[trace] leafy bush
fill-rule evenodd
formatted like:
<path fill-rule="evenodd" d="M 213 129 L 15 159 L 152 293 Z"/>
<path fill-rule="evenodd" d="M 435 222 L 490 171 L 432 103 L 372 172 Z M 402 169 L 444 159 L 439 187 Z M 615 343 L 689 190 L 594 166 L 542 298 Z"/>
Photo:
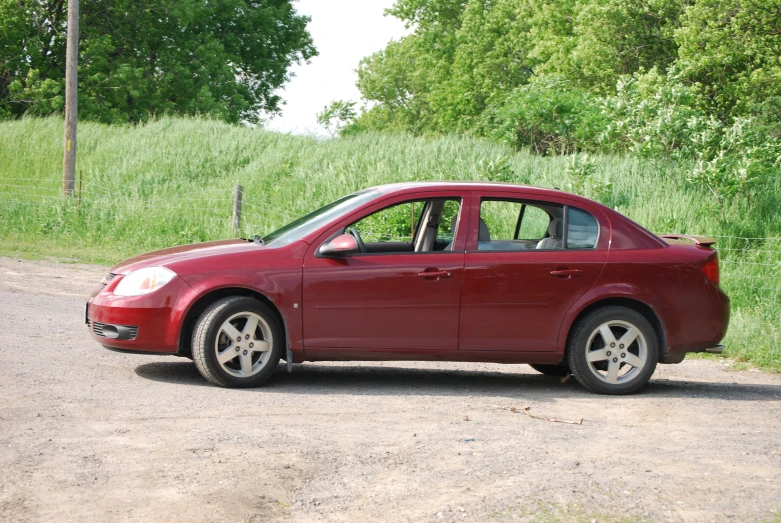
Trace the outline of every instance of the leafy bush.
<path fill-rule="evenodd" d="M 599 135 L 604 131 L 606 123 L 597 98 L 573 87 L 568 81 L 555 78 L 539 78 L 534 81 L 513 91 L 504 102 L 493 107 L 485 116 L 483 126 L 487 133 L 510 144 L 516 149 L 527 148 L 537 154 L 566 154 L 595 148 Z"/>
<path fill-rule="evenodd" d="M 612 193 L 613 187 L 612 183 L 599 181 L 594 178 L 597 170 L 597 162 L 587 155 L 576 155 L 571 156 L 566 165 L 565 172 L 570 177 L 571 181 L 567 186 L 569 191 L 573 193 L 582 195 L 605 203 L 608 196 Z"/>
<path fill-rule="evenodd" d="M 761 131 L 755 120 L 748 118 L 739 118 L 730 126 L 713 125 L 710 129 L 716 137 L 694 150 L 695 165 L 689 172 L 689 180 L 707 187 L 720 202 L 730 202 L 740 195 L 750 196 L 754 188 L 768 181 L 773 177 L 781 175 L 781 140 L 774 140 Z"/>
<path fill-rule="evenodd" d="M 691 158 L 694 153 L 693 146 L 699 146 L 705 137 L 715 139 L 707 131 L 711 124 L 708 117 L 697 108 L 697 93 L 695 88 L 681 84 L 673 71 L 665 75 L 654 69 L 648 72 L 623 77 L 617 82 L 615 95 L 602 100 L 603 111 L 607 118 L 606 129 L 599 141 L 601 149 L 607 152 L 631 153 L 642 158 L 675 160 Z"/>
<path fill-rule="evenodd" d="M 603 151 L 629 153 L 661 164 L 681 162 L 686 166 L 687 180 L 707 188 L 720 204 L 731 203 L 738 195 L 749 198 L 755 189 L 781 172 L 781 138 L 775 135 L 777 128 L 767 118 L 751 117 L 736 118 L 731 124 L 725 124 L 699 108 L 697 88 L 683 84 L 674 70 L 664 75 L 653 69 L 652 71 L 623 78 L 618 82 L 616 95 L 603 100 L 603 109 L 609 123 L 600 139 L 600 147 Z"/>

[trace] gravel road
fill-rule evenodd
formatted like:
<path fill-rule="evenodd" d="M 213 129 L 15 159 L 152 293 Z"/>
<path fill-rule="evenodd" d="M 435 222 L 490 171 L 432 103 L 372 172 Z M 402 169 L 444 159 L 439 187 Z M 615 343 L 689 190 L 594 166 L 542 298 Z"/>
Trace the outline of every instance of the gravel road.
<path fill-rule="evenodd" d="M 340 363 L 296 365 L 290 375 L 281 366 L 270 385 L 257 390 L 228 390 L 206 385 L 189 360 L 108 352 L 90 339 L 82 319 L 84 299 L 107 271 L 104 267 L 0 259 L 0 521 L 46 521 L 352 521 L 781 521 L 781 374 L 737 370 L 724 360 L 689 360 L 680 365 L 660 366 L 645 393 L 626 398 L 590 395 L 571 380 L 565 383 L 538 374 L 526 366 L 446 363 Z M 535 419 L 522 412 L 524 406 L 536 416 L 583 423 L 578 425 Z"/>

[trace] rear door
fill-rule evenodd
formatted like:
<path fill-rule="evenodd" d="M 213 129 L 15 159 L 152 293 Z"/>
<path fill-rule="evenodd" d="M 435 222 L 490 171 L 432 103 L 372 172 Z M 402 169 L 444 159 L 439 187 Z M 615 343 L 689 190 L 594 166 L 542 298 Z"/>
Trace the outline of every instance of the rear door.
<path fill-rule="evenodd" d="M 578 203 L 577 207 L 569 205 L 566 199 L 540 200 L 508 197 L 502 193 L 475 193 L 473 197 L 471 226 L 467 244 L 460 318 L 459 346 L 461 350 L 490 351 L 547 352 L 556 350 L 558 333 L 564 316 L 573 303 L 594 284 L 606 261 L 610 225 L 598 210 Z"/>

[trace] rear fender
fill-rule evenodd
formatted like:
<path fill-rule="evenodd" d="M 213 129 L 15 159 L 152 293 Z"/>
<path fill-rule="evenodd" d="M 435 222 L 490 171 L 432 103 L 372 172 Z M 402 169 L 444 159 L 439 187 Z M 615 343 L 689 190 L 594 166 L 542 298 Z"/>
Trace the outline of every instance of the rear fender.
<path fill-rule="evenodd" d="M 614 283 L 590 289 L 570 307 L 563 320 L 557 339 L 557 354 L 564 355 L 571 330 L 582 312 L 599 302 L 614 299 L 626 299 L 642 303 L 651 309 L 656 316 L 661 326 L 662 336 L 660 342 L 661 353 L 666 350 L 666 333 L 665 322 L 660 312 L 662 308 L 662 301 L 656 296 L 644 291 L 636 285 L 624 283 Z"/>

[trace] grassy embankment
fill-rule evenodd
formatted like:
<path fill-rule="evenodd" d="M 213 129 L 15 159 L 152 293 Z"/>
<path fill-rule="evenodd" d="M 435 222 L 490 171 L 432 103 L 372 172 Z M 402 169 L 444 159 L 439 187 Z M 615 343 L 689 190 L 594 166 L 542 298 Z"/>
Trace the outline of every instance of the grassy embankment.
<path fill-rule="evenodd" d="M 81 206 L 59 198 L 63 126 L 58 118 L 0 122 L 0 255 L 33 257 L 51 256 L 111 264 L 132 254 L 166 246 L 231 236 L 230 219 L 234 183 L 244 185 L 243 235 L 264 234 L 296 216 L 356 189 L 394 181 L 436 179 L 499 179 L 565 189 L 573 182 L 567 168 L 569 158 L 535 156 L 485 141 L 462 137 L 416 138 L 405 136 L 371 135 L 323 141 L 238 127 L 206 120 L 165 119 L 134 127 L 81 123 L 79 129 L 79 165 L 84 181 Z M 599 199 L 656 232 L 700 233 L 719 236 L 723 286 L 733 299 L 733 317 L 727 342 L 729 356 L 781 371 L 781 210 L 781 180 L 773 180 L 754 201 L 722 209 L 706 191 L 686 183 L 683 171 L 668 168 L 666 175 L 649 163 L 625 157 L 605 156 L 596 158 L 595 181 L 610 182 L 613 187 L 599 192 Z M 592 196 L 594 184 L 586 183 L 586 194 Z"/>

